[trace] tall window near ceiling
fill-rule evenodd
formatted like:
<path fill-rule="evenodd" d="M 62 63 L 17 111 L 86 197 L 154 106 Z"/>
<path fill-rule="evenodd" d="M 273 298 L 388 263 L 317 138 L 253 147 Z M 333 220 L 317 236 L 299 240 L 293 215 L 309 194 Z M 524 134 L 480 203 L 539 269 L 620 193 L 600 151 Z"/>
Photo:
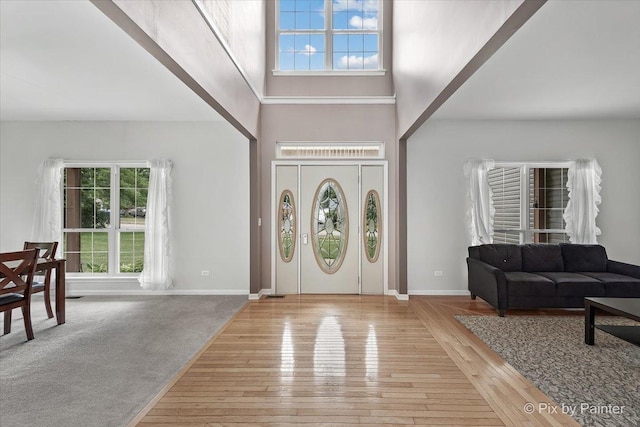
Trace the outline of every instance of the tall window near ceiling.
<path fill-rule="evenodd" d="M 277 69 L 283 71 L 320 71 L 331 70 L 336 71 L 381 70 L 381 0 L 278 0 L 276 13 L 277 19 L 276 32 L 277 42 Z"/>
<path fill-rule="evenodd" d="M 493 243 L 553 243 L 568 242 L 563 215 L 568 202 L 567 177 L 567 167 L 562 163 L 538 167 L 534 164 L 512 165 L 496 163 L 496 167 L 488 171 L 488 180 L 493 194 L 494 220 Z"/>
<path fill-rule="evenodd" d="M 67 260 L 67 271 L 74 273 L 99 273 L 107 275 L 115 275 L 125 273 L 138 273 L 142 271 L 143 262 L 147 193 L 149 182 L 149 169 L 144 165 L 134 165 L 102 164 L 98 166 L 86 165 L 76 165 L 64 168 L 63 185 L 64 201 L 63 244 L 64 256 Z"/>

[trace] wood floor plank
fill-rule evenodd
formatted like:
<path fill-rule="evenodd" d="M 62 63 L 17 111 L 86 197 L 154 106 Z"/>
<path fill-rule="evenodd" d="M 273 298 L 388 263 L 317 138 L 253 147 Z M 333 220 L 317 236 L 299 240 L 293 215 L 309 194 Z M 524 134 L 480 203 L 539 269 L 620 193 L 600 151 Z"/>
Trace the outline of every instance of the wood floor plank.
<path fill-rule="evenodd" d="M 551 401 L 463 327 L 457 326 L 453 315 L 463 312 L 491 313 L 481 303 L 471 307 L 455 300 L 420 298 L 403 301 L 381 296 L 327 296 L 289 296 L 279 299 L 265 299 L 248 303 L 147 408 L 130 424 L 143 426 L 290 425 L 500 425 L 575 425 L 569 417 L 544 414 L 530 418 L 521 409 L 527 400 Z"/>

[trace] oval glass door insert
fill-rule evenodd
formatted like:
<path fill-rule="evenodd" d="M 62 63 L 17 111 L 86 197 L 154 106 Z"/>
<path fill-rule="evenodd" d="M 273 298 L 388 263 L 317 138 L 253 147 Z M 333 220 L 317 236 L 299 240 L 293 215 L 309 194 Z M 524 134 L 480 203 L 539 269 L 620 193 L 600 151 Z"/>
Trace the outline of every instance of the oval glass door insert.
<path fill-rule="evenodd" d="M 295 248 L 296 238 L 295 209 L 293 194 L 288 190 L 284 190 L 281 196 L 279 205 L 279 228 L 280 232 L 279 247 L 281 259 L 285 262 L 290 262 L 293 257 Z"/>
<path fill-rule="evenodd" d="M 380 201 L 378 193 L 374 190 L 370 190 L 366 195 L 363 219 L 364 231 L 363 235 L 364 241 L 364 247 L 366 256 L 369 262 L 373 263 L 377 261 L 380 251 L 380 246 L 381 212 Z"/>
<path fill-rule="evenodd" d="M 342 189 L 338 183 L 331 179 L 326 179 L 319 186 L 315 194 L 311 222 L 312 240 L 315 257 L 318 264 L 323 271 L 330 274 L 336 272 L 340 267 L 345 257 L 348 240 L 348 214 L 346 202 Z"/>

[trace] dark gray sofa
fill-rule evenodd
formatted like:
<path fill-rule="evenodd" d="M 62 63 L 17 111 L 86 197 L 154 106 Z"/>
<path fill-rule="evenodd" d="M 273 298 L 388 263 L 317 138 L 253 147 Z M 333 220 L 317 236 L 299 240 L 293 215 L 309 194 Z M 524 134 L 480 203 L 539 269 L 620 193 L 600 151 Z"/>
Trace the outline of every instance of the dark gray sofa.
<path fill-rule="evenodd" d="M 561 245 L 531 244 L 520 245 L 508 244 L 490 244 L 469 247 L 468 268 L 468 287 L 473 299 L 479 296 L 497 309 L 500 316 L 504 316 L 507 309 L 516 308 L 583 308 L 585 297 L 640 297 L 640 266 L 609 260 L 604 247 L 597 245 L 559 244 Z"/>

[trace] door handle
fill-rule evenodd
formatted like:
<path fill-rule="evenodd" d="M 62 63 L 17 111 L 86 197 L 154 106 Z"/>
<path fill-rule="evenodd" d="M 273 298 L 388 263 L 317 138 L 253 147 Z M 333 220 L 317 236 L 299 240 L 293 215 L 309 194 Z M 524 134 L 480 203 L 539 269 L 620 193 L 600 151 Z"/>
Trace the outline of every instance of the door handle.
<path fill-rule="evenodd" d="M 305 232 L 302 236 L 302 241 L 304 245 L 307 245 L 308 243 L 308 234 L 306 233 Z"/>

